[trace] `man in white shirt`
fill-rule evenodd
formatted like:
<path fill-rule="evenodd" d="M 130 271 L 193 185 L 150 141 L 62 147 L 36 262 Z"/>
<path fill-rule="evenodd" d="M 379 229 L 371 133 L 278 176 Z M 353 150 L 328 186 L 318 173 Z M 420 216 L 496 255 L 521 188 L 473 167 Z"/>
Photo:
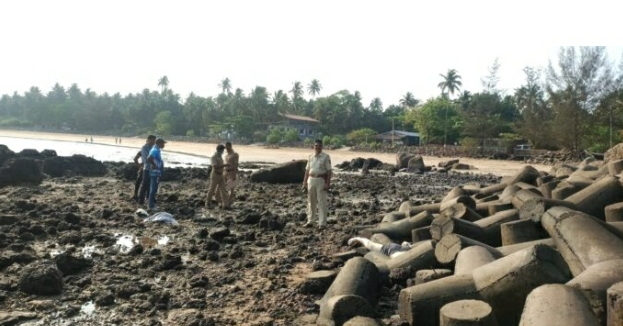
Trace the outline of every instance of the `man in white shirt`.
<path fill-rule="evenodd" d="M 303 183 L 303 188 L 307 190 L 308 196 L 308 206 L 306 227 L 312 226 L 317 214 L 318 216 L 318 225 L 320 229 L 326 228 L 327 212 L 327 191 L 330 187 L 332 172 L 330 156 L 322 151 L 323 145 L 321 140 L 315 139 L 314 146 L 315 153 L 309 156 Z"/>

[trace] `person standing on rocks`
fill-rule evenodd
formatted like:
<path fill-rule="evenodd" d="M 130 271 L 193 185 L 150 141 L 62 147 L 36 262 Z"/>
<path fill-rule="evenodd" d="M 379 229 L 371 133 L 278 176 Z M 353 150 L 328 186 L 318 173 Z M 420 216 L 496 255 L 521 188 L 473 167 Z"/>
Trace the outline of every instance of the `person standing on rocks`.
<path fill-rule="evenodd" d="M 150 165 L 149 173 L 150 177 L 150 182 L 149 199 L 148 208 L 152 210 L 156 209 L 155 202 L 158 189 L 159 183 L 160 178 L 164 169 L 164 163 L 161 156 L 161 151 L 165 146 L 166 140 L 159 138 L 155 141 L 155 145 L 151 149 L 147 158 L 148 165 Z"/>
<path fill-rule="evenodd" d="M 303 189 L 307 191 L 308 201 L 307 220 L 306 227 L 312 227 L 317 214 L 318 216 L 318 226 L 322 229 L 326 227 L 327 211 L 327 191 L 330 187 L 331 182 L 332 170 L 330 156 L 322 151 L 323 145 L 321 139 L 315 139 L 314 146 L 315 153 L 309 156 L 306 168 L 303 184 Z"/>
<path fill-rule="evenodd" d="M 217 190 L 218 192 L 217 199 L 219 199 L 221 203 L 221 208 L 225 209 L 229 209 L 228 198 L 226 192 L 225 184 L 225 180 L 223 175 L 224 169 L 229 165 L 224 163 L 222 156 L 225 149 L 225 145 L 219 144 L 216 148 L 216 152 L 212 155 L 210 163 L 211 165 L 211 172 L 210 179 L 209 188 L 206 201 L 206 208 L 211 209 L 213 208 L 211 202 L 214 195 Z"/>
<path fill-rule="evenodd" d="M 149 172 L 150 164 L 147 164 L 147 158 L 149 155 L 151 149 L 154 145 L 156 140 L 156 136 L 150 134 L 147 138 L 146 143 L 142 147 L 140 151 L 138 151 L 134 158 L 134 162 L 138 165 L 138 169 L 137 178 L 135 182 L 134 195 L 133 199 L 135 199 L 139 205 L 144 205 L 145 200 L 148 196 L 150 184 L 150 177 Z M 141 162 L 137 161 L 140 157 Z"/>
<path fill-rule="evenodd" d="M 227 199 L 228 205 L 230 207 L 235 198 L 235 189 L 237 180 L 237 176 L 239 163 L 239 154 L 233 150 L 232 143 L 227 141 L 225 144 L 225 149 L 227 153 L 225 160 L 226 165 L 225 172 L 225 182 L 226 188 L 229 192 Z"/>

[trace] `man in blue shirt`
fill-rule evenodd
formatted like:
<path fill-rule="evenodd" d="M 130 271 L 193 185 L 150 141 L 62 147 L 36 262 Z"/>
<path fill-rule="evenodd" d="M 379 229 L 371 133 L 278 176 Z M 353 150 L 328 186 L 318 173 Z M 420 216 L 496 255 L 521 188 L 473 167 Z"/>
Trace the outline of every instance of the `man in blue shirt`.
<path fill-rule="evenodd" d="M 139 166 L 139 169 L 136 182 L 135 183 L 134 198 L 140 205 L 144 205 L 145 199 L 149 191 L 150 185 L 149 164 L 147 164 L 147 158 L 151 149 L 154 145 L 156 140 L 156 136 L 150 134 L 147 138 L 145 145 L 143 145 L 140 151 L 136 154 L 134 158 L 134 162 Z M 140 157 L 141 162 L 137 161 Z"/>
<path fill-rule="evenodd" d="M 150 184 L 149 199 L 148 208 L 151 210 L 156 209 L 155 203 L 156 195 L 158 190 L 159 180 L 164 168 L 164 163 L 161 156 L 161 151 L 165 146 L 166 141 L 162 138 L 158 138 L 149 153 L 147 160 L 148 164 L 150 168 L 149 172 L 150 176 Z"/>

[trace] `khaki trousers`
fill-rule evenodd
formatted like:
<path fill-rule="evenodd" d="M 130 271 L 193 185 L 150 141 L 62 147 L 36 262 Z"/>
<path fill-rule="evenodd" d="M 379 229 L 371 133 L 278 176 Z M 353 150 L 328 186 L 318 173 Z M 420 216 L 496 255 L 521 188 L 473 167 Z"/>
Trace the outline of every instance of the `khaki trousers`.
<path fill-rule="evenodd" d="M 210 177 L 209 191 L 207 197 L 206 206 L 211 206 L 211 200 L 217 191 L 217 200 L 220 199 L 222 207 L 228 207 L 228 197 L 226 193 L 225 186 L 225 180 L 222 174 L 218 174 L 212 173 Z"/>
<path fill-rule="evenodd" d="M 308 182 L 308 212 L 307 216 L 308 222 L 313 223 L 318 214 L 318 221 L 319 225 L 326 225 L 327 215 L 327 192 L 324 188 L 325 180 L 324 178 L 309 177 Z"/>

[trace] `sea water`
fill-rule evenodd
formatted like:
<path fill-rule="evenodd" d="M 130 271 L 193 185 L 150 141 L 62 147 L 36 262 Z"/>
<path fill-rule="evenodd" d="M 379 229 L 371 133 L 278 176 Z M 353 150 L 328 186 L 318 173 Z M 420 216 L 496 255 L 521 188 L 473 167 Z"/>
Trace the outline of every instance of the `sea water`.
<path fill-rule="evenodd" d="M 140 149 L 139 148 L 82 142 L 51 140 L 28 139 L 8 137 L 0 137 L 0 143 L 5 145 L 14 152 L 18 153 L 25 149 L 33 149 L 40 151 L 47 149 L 54 150 L 60 156 L 71 156 L 75 154 L 85 155 L 99 161 L 122 162 L 132 162 L 134 157 Z M 183 154 L 169 151 L 165 148 L 161 153 L 166 167 L 207 167 L 209 164 L 209 158 L 204 156 Z"/>

